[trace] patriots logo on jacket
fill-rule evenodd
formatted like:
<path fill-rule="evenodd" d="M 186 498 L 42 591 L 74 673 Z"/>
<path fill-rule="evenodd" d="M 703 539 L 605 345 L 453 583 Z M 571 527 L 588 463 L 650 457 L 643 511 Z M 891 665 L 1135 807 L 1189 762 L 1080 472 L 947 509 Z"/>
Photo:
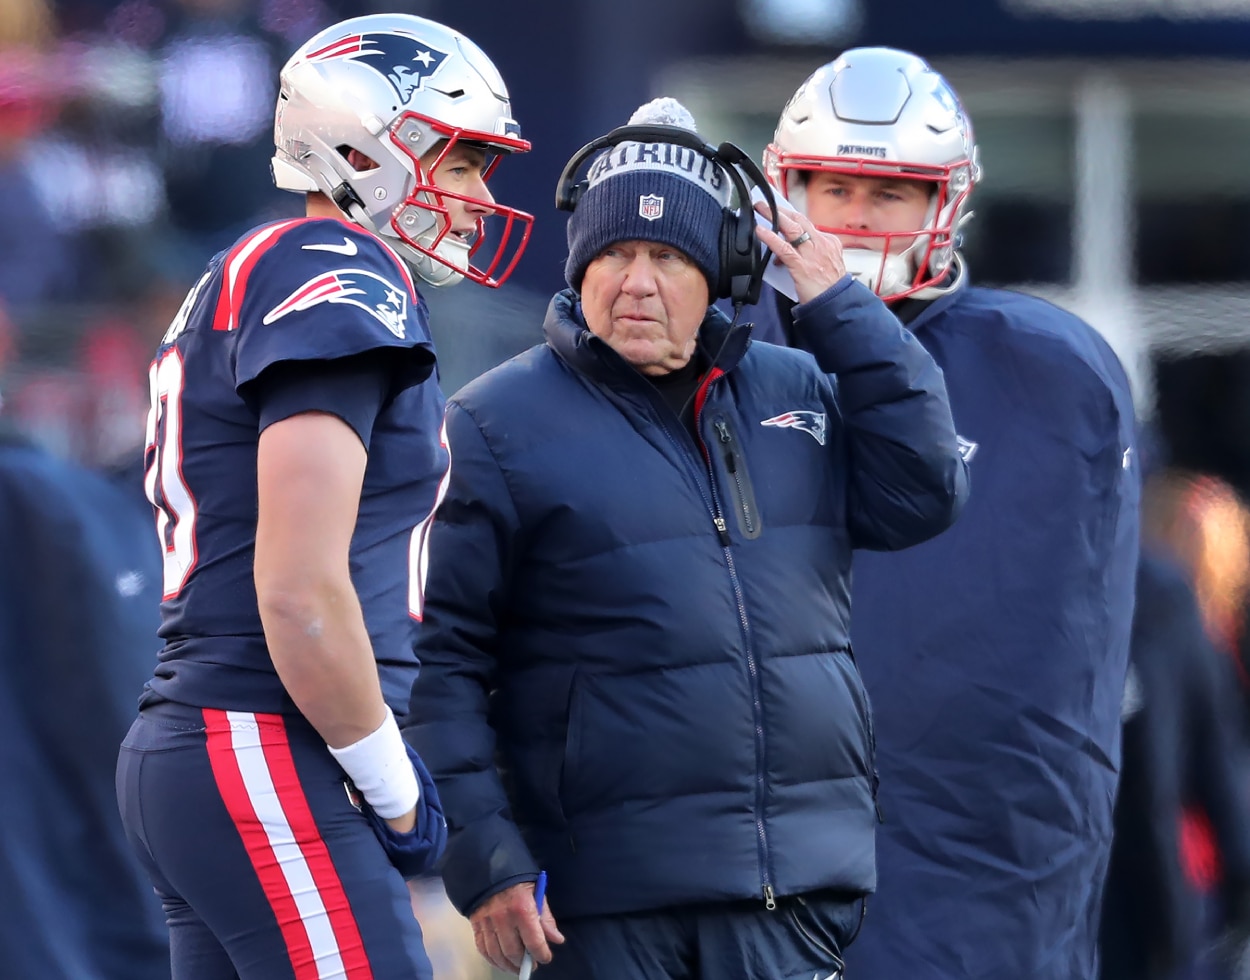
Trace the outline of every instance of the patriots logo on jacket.
<path fill-rule="evenodd" d="M 762 426 L 789 428 L 794 428 L 809 434 L 821 445 L 825 445 L 826 437 L 827 417 L 826 413 L 803 410 L 794 410 L 760 421 Z"/>
<path fill-rule="evenodd" d="M 314 63 L 344 58 L 361 62 L 385 77 L 396 92 L 401 102 L 407 102 L 415 91 L 421 88 L 425 80 L 437 72 L 448 55 L 434 48 L 412 35 L 388 32 L 365 32 L 344 37 L 308 55 L 307 60 Z"/>
<path fill-rule="evenodd" d="M 380 322 L 398 338 L 404 338 L 407 319 L 408 302 L 407 293 L 380 276 L 363 270 L 348 269 L 323 273 L 306 282 L 265 315 L 262 322 L 268 325 L 295 311 L 305 310 L 322 303 L 343 303 L 356 306 L 364 310 Z"/>

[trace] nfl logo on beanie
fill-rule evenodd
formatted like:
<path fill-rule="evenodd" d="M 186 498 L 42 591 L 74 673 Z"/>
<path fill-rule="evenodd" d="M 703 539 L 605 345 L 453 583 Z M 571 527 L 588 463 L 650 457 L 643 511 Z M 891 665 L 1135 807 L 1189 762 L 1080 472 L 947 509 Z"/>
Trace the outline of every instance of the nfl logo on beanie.
<path fill-rule="evenodd" d="M 592 164 L 587 175 L 587 186 L 567 224 L 569 255 L 565 269 L 566 281 L 578 291 L 587 266 L 605 248 L 619 241 L 639 240 L 667 244 L 685 253 L 707 278 L 713 296 L 720 276 L 720 235 L 732 194 L 732 183 L 719 165 L 691 148 L 671 144 L 624 142 L 605 150 Z M 628 120 L 630 125 L 650 124 L 675 125 L 696 133 L 693 117 L 675 99 L 663 98 L 644 105 Z"/>

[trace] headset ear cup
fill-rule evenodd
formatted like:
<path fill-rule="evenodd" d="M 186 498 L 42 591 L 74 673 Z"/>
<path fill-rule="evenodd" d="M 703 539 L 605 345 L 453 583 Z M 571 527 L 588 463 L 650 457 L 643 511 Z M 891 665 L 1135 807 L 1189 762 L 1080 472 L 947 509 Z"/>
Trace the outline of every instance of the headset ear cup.
<path fill-rule="evenodd" d="M 738 234 L 735 243 L 738 258 L 739 280 L 742 284 L 740 298 L 743 303 L 754 302 L 750 297 L 750 292 L 756 276 L 760 255 L 756 245 L 754 231 L 755 226 L 754 214 L 749 201 L 742 207 L 742 213 L 736 217 L 736 229 Z"/>
<path fill-rule="evenodd" d="M 750 253 L 751 245 L 750 227 L 746 227 L 742 221 L 740 215 L 734 215 L 734 225 L 732 229 L 734 236 L 734 277 L 730 283 L 733 302 L 746 301 L 746 288 L 738 285 L 742 277 L 751 275 L 751 257 Z"/>
<path fill-rule="evenodd" d="M 751 183 L 759 183 L 754 178 L 758 171 L 740 148 L 731 143 L 722 143 L 714 155 L 733 184 L 737 194 L 739 210 L 725 209 L 721 241 L 722 245 L 721 296 L 730 299 L 735 306 L 758 302 L 766 260 L 761 249 L 757 247 L 755 232 L 755 217 L 747 178 L 752 177 Z"/>
<path fill-rule="evenodd" d="M 729 208 L 725 208 L 720 239 L 720 275 L 717 298 L 729 298 L 735 303 L 754 302 L 749 299 L 752 285 L 760 272 L 759 265 L 762 259 L 756 248 L 753 211 L 744 208 L 742 215 Z"/>
<path fill-rule="evenodd" d="M 736 226 L 736 214 L 727 206 L 723 211 L 719 242 L 720 264 L 716 299 L 731 297 L 736 265 L 735 258 Z"/>
<path fill-rule="evenodd" d="M 557 210 L 574 211 L 586 187 L 586 181 L 573 181 L 569 180 L 561 183 L 558 189 L 556 204 Z"/>

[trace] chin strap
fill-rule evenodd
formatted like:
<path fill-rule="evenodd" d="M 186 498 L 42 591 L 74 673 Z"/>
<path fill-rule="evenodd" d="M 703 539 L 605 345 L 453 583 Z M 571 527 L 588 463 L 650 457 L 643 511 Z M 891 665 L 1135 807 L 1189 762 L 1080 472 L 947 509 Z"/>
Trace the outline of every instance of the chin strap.
<path fill-rule="evenodd" d="M 338 185 L 331 191 L 331 197 L 336 206 L 342 211 L 350 216 L 354 222 L 371 231 L 376 231 L 361 200 L 354 190 L 344 181 Z"/>

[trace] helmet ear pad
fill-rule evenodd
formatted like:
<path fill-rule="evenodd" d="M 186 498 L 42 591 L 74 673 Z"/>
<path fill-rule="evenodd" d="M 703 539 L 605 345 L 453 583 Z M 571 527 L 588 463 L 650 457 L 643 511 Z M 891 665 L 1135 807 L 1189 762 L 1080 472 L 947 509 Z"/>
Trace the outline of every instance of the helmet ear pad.
<path fill-rule="evenodd" d="M 589 180 L 578 176 L 582 168 L 603 151 L 625 142 L 673 144 L 689 148 L 720 167 L 734 185 L 739 208 L 723 207 L 718 237 L 719 273 L 713 289 L 713 299 L 727 298 L 736 306 L 757 303 L 762 286 L 763 277 L 772 253 L 761 246 L 756 234 L 750 184 L 758 188 L 775 213 L 776 202 L 771 187 L 761 171 L 739 147 L 727 141 L 714 148 L 686 128 L 662 125 L 631 125 L 617 128 L 582 147 L 568 161 L 557 183 L 555 202 L 558 210 L 575 211 L 589 185 Z"/>

